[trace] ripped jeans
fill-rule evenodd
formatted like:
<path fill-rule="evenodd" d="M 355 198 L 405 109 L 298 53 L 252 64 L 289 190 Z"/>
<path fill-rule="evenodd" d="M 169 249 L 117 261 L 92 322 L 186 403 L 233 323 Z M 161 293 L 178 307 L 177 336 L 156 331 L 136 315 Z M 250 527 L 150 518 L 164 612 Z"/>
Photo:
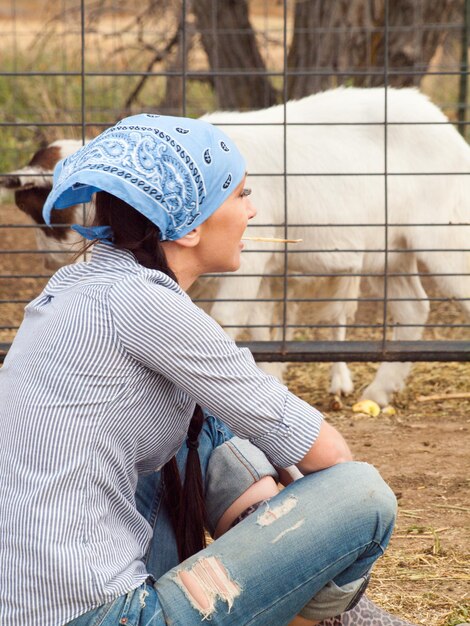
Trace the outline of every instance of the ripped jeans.
<path fill-rule="evenodd" d="M 310 620 L 320 620 L 346 611 L 362 593 L 373 563 L 384 552 L 393 529 L 396 509 L 395 497 L 374 468 L 366 463 L 348 462 L 306 476 L 294 482 L 203 550 L 180 564 L 172 529 L 163 499 L 163 488 L 160 471 L 139 479 L 136 499 L 138 508 L 155 530 L 145 560 L 149 578 L 138 588 L 69 622 L 69 626 L 193 626 L 209 619 L 212 625 L 255 626 L 286 626 L 297 613 Z M 199 451 L 205 484 L 210 525 L 213 529 L 221 514 L 252 484 L 266 475 L 273 475 L 274 471 L 262 453 L 249 443 L 236 437 L 216 418 L 207 415 L 199 440 Z M 201 606 L 190 596 L 179 575 L 182 570 L 190 572 L 204 590 L 205 606 Z M 188 448 L 184 444 L 177 456 L 180 472 L 184 467 Z"/>

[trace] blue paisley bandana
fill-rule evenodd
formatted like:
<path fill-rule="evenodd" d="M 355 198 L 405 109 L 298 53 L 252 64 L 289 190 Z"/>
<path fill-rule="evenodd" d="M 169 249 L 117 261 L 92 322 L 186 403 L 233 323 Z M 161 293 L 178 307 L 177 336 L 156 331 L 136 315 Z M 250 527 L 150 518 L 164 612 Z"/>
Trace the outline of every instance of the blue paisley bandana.
<path fill-rule="evenodd" d="M 51 211 L 90 201 L 96 191 L 104 190 L 127 202 L 160 228 L 162 240 L 174 240 L 182 237 L 204 221 L 222 204 L 241 182 L 245 172 L 245 161 L 232 141 L 221 131 L 207 122 L 187 118 L 142 114 L 126 118 L 102 133 L 75 153 L 59 162 L 54 171 L 54 183 L 43 209 L 44 221 L 50 225 Z M 78 231 L 88 238 L 104 238 L 103 233 L 78 227 Z M 106 232 L 107 242 L 111 239 Z"/>

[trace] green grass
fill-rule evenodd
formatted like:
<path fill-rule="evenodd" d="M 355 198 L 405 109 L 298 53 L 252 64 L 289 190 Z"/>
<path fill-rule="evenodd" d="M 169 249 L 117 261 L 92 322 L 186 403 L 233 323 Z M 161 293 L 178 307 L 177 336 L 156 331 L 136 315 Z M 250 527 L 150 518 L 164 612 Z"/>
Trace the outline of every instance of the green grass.
<path fill-rule="evenodd" d="M 166 77 L 152 76 L 147 79 L 143 88 L 129 109 L 124 108 L 126 101 L 140 79 L 135 76 L 86 76 L 84 86 L 84 102 L 82 103 L 82 76 L 10 76 L 0 75 L 0 108 L 4 122 L 27 124 L 27 126 L 0 126 L 0 172 L 7 172 L 25 164 L 41 143 L 48 143 L 58 138 L 82 138 L 82 105 L 85 111 L 85 121 L 89 126 L 86 134 L 93 136 L 102 130 L 101 124 L 112 124 L 123 116 L 143 112 L 160 112 L 170 114 L 182 114 L 182 109 L 162 109 L 166 91 Z M 211 86 L 199 81 L 188 80 L 186 87 L 186 115 L 196 117 L 215 107 L 215 99 Z M 2 67 L 4 72 L 27 70 L 29 66 L 21 55 L 15 57 L 5 54 L 2 58 Z M 46 71 L 54 66 L 54 51 L 47 50 L 34 60 L 34 71 Z M 103 72 L 103 64 L 87 62 L 87 72 Z M 79 64 L 75 63 L 66 68 L 68 72 L 80 72 Z M 53 126 L 58 122 L 73 124 L 69 127 Z M 145 68 L 133 67 L 136 72 Z M 48 123 L 52 126 L 40 126 Z"/>
<path fill-rule="evenodd" d="M 470 605 L 466 604 L 467 605 L 460 605 L 455 608 L 452 613 L 448 618 L 444 625 L 445 626 L 458 626 L 458 625 L 466 622 L 470 622 Z"/>

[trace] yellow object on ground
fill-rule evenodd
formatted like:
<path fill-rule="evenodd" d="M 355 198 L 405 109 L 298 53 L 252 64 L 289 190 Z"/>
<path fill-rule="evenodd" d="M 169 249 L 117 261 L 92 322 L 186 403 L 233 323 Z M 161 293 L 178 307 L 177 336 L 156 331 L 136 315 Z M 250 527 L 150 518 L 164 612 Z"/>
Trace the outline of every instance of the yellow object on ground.
<path fill-rule="evenodd" d="M 369 400 L 362 400 L 362 401 L 355 403 L 352 408 L 353 412 L 359 413 L 363 413 L 369 415 L 373 417 L 377 417 L 380 413 L 381 410 L 378 404 L 373 401 Z"/>

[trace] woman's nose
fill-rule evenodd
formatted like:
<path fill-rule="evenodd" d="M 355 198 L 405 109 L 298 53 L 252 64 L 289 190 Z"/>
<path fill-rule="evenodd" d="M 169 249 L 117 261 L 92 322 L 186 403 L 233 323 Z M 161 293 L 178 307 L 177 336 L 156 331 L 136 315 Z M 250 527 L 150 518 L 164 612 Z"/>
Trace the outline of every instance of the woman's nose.
<path fill-rule="evenodd" d="M 251 219 L 257 215 L 257 210 L 250 200 L 248 200 L 248 208 L 247 206 L 248 219 Z"/>

